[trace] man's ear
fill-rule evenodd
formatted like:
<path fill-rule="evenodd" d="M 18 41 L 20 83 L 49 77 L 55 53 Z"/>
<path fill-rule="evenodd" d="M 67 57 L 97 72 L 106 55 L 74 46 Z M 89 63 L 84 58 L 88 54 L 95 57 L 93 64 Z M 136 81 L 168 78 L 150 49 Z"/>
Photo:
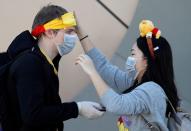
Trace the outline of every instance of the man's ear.
<path fill-rule="evenodd" d="M 49 29 L 44 32 L 45 37 L 49 37 L 47 38 L 51 39 L 55 37 L 55 32 L 53 30 Z"/>

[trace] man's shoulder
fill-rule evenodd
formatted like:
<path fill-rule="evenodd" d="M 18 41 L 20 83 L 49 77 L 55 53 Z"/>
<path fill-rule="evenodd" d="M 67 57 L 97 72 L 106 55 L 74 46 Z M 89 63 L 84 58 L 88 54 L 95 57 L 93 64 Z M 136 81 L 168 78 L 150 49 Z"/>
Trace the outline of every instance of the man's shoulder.
<path fill-rule="evenodd" d="M 12 69 L 14 70 L 23 69 L 21 70 L 27 69 L 31 69 L 36 68 L 40 65 L 42 65 L 42 63 L 43 59 L 38 55 L 34 53 L 29 51 L 30 52 L 27 52 L 23 54 L 22 54 L 15 59 L 11 66 Z"/>
<path fill-rule="evenodd" d="M 22 63 L 27 63 L 30 62 L 28 63 L 35 62 L 42 61 L 42 58 L 38 55 L 32 52 L 27 52 L 23 54 L 17 58 L 16 58 L 15 62 L 18 61 Z"/>

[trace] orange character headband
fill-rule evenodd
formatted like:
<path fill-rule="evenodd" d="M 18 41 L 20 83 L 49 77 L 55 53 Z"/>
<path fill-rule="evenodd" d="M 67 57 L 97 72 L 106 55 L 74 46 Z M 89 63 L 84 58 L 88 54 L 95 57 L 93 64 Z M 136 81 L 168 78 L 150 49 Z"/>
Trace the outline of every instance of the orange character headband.
<path fill-rule="evenodd" d="M 147 20 L 142 20 L 139 25 L 140 35 L 141 37 L 145 37 L 147 38 L 147 42 L 150 54 L 153 59 L 155 58 L 154 53 L 155 50 L 160 48 L 158 47 L 159 48 L 154 48 L 153 45 L 152 40 L 152 36 L 156 37 L 156 39 L 159 39 L 161 35 L 161 31 L 157 28 L 153 26 L 155 25 L 151 22 L 153 21 Z"/>

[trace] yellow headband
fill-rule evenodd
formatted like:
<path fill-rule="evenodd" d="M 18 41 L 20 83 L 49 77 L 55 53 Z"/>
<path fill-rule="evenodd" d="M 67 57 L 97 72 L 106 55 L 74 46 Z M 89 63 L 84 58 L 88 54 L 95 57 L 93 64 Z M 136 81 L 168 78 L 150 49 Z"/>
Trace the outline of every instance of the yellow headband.
<path fill-rule="evenodd" d="M 60 18 L 55 18 L 57 19 L 52 20 L 49 22 L 45 24 L 44 25 L 45 30 L 52 29 L 61 29 L 69 27 L 75 26 L 77 25 L 73 14 L 72 12 L 68 13 L 67 13 L 61 16 L 61 20 Z"/>
<path fill-rule="evenodd" d="M 68 12 L 70 13 L 67 13 L 61 16 L 61 18 L 58 18 L 54 19 L 43 25 L 39 25 L 34 28 L 31 34 L 36 37 L 40 35 L 40 34 L 45 32 L 46 30 L 51 29 L 62 29 L 75 26 L 77 25 L 73 12 Z"/>

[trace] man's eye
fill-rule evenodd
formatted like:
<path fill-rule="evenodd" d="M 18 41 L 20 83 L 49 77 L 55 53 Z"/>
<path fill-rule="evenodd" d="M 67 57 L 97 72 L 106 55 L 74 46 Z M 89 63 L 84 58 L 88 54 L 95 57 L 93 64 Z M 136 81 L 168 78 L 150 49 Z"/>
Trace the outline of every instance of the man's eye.
<path fill-rule="evenodd" d="M 70 34 L 75 33 L 75 30 L 70 30 L 66 31 L 66 33 Z"/>
<path fill-rule="evenodd" d="M 66 33 L 71 34 L 73 32 L 71 31 L 66 31 Z"/>

